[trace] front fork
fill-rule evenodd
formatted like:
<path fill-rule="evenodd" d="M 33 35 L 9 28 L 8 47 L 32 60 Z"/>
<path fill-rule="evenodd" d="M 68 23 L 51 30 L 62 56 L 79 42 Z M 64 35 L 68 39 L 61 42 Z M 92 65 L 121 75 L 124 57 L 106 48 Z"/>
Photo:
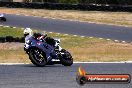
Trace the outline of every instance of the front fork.
<path fill-rule="evenodd" d="M 63 49 L 59 46 L 57 46 L 58 51 L 61 51 Z"/>

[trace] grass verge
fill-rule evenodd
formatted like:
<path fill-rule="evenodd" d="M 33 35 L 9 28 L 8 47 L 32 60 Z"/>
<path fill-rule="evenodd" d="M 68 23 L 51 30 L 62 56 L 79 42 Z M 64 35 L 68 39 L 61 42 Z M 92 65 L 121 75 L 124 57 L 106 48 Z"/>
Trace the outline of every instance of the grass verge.
<path fill-rule="evenodd" d="M 33 16 L 46 17 L 56 18 L 61 19 L 76 20 L 90 22 L 100 23 L 109 24 L 116 25 L 131 26 L 132 28 L 132 13 L 130 12 L 112 12 L 96 11 L 85 11 L 69 10 L 53 10 L 37 9 L 32 9 L 16 8 L 0 8 L 0 13 L 16 14 L 29 15 Z"/>
<path fill-rule="evenodd" d="M 84 38 L 77 36 L 68 35 L 53 33 L 47 33 L 48 35 L 49 36 L 62 39 L 61 40 L 61 46 L 71 52 L 72 55 L 74 59 L 74 61 L 81 61 L 98 62 L 102 61 L 105 62 L 112 61 L 110 62 L 119 61 L 127 61 L 132 60 L 132 55 L 131 53 L 132 49 L 132 45 L 130 44 L 126 44 L 116 43 L 112 41 L 108 41 L 103 39 L 93 38 L 84 37 Z M 30 62 L 27 55 L 24 53 L 23 48 L 23 43 L 0 43 L 0 63 L 30 63 Z M 23 32 L 24 31 L 18 28 L 14 29 L 12 28 L 8 28 L 0 27 L 0 36 L 4 36 L 11 35 L 21 37 Z"/>

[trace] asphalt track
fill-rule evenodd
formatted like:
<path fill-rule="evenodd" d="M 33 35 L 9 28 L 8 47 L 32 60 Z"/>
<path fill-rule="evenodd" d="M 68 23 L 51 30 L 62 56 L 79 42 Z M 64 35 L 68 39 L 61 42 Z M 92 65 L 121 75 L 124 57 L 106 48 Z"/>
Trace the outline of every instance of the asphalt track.
<path fill-rule="evenodd" d="M 7 22 L 0 22 L 0 25 L 4 25 L 20 27 L 28 27 L 36 29 L 40 29 L 46 31 L 52 32 L 56 32 L 70 34 L 85 36 L 105 38 L 116 40 L 120 40 L 130 42 L 132 42 L 132 27 L 128 27 L 116 26 L 100 24 L 91 23 L 83 22 L 73 21 L 63 20 L 55 19 L 45 18 L 37 17 L 27 16 L 6 14 L 5 17 L 7 18 Z"/>
<path fill-rule="evenodd" d="M 76 75 L 78 67 L 81 66 L 86 70 L 88 74 L 92 73 L 93 74 L 128 74 L 132 75 L 132 64 L 130 63 L 102 63 L 87 63 L 85 64 L 73 64 L 73 66 L 69 67 L 65 67 L 61 65 L 57 65 L 42 67 L 35 67 L 35 66 L 31 64 L 27 65 L 0 65 L 0 88 L 132 88 L 132 83 L 126 84 L 86 84 L 83 86 L 78 85 L 76 82 Z"/>

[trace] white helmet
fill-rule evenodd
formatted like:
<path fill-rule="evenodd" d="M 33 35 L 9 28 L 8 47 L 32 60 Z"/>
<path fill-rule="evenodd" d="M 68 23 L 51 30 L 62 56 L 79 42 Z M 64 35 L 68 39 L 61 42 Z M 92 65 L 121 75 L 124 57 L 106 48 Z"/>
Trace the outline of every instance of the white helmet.
<path fill-rule="evenodd" d="M 31 35 L 32 35 L 32 29 L 28 28 L 25 28 L 23 32 L 24 34 L 24 36 Z"/>
<path fill-rule="evenodd" d="M 4 17 L 4 16 L 3 12 L 1 15 L 0 13 L 0 17 Z"/>

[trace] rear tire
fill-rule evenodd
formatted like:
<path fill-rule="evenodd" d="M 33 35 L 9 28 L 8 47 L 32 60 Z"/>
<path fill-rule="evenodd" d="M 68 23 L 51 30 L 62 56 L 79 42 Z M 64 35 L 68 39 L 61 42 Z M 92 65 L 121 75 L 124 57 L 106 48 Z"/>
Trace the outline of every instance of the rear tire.
<path fill-rule="evenodd" d="M 6 21 L 6 18 L 4 17 L 1 18 L 2 21 Z"/>
<path fill-rule="evenodd" d="M 44 67 L 46 65 L 47 61 L 46 61 L 45 53 L 43 53 L 40 49 L 37 48 L 32 48 L 32 49 L 30 49 L 30 51 L 29 51 L 29 58 L 34 65 L 38 66 L 38 67 Z M 34 53 L 37 53 L 37 54 Z M 38 54 L 38 55 L 37 55 Z"/>
<path fill-rule="evenodd" d="M 62 58 L 60 60 L 62 64 L 62 65 L 67 66 L 71 66 L 73 63 L 73 59 L 70 53 L 64 49 L 62 49 L 61 53 L 64 53 L 64 55 L 62 55 Z"/>

